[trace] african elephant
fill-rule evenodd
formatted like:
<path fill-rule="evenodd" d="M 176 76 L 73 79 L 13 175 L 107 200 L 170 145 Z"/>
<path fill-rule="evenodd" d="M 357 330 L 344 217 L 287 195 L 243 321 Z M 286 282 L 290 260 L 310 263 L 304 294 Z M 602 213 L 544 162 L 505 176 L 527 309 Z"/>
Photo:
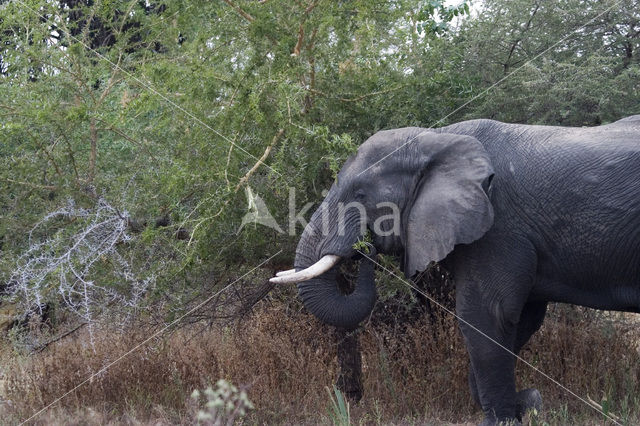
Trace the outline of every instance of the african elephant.
<path fill-rule="evenodd" d="M 497 343 L 517 354 L 543 322 L 548 302 L 563 302 L 599 309 L 640 312 L 640 114 L 600 127 L 578 128 L 509 124 L 484 119 L 467 121 L 437 129 L 407 128 L 380 131 L 369 138 L 345 164 L 319 209 L 313 214 L 297 245 L 294 270 L 279 273 L 273 282 L 298 282 L 299 294 L 307 309 L 324 322 L 342 327 L 354 327 L 370 314 L 376 294 L 372 265 L 362 266 L 356 289 L 349 296 L 337 292 L 335 278 L 338 262 L 355 255 L 353 246 L 365 230 L 372 231 L 372 243 L 378 252 L 399 255 L 404 274 L 409 278 L 426 268 L 431 261 L 440 261 L 450 272 L 456 284 L 456 310 L 470 359 L 470 386 L 473 397 L 483 407 L 485 426 L 520 418 L 524 406 L 540 404 L 539 393 L 533 389 L 516 392 L 514 376 L 515 357 Z"/>

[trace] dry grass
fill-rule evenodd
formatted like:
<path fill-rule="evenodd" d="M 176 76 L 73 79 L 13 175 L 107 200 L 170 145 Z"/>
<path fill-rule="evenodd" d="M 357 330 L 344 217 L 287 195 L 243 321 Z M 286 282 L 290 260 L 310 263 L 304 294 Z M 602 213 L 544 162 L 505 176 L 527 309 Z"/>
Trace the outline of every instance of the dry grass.
<path fill-rule="evenodd" d="M 38 417 L 37 424 L 185 424 L 193 422 L 193 409 L 187 401 L 191 391 L 225 378 L 238 385 L 247 386 L 249 396 L 256 408 L 247 419 L 248 423 L 269 424 L 328 423 L 329 400 L 326 389 L 336 379 L 335 338 L 329 329 L 303 313 L 286 313 L 283 307 L 262 306 L 237 328 L 216 327 L 199 331 L 182 329 L 133 353 Z M 435 326 L 425 320 L 407 326 L 403 332 L 381 325 L 367 327 L 362 335 L 365 398 L 350 411 L 355 424 L 439 424 L 457 421 L 479 421 L 481 416 L 471 399 L 467 387 L 467 356 L 454 320 L 442 317 Z M 557 320 L 558 315 L 552 315 L 522 354 L 526 359 L 577 393 L 600 402 L 605 396 L 610 401 L 611 411 L 632 425 L 638 421 L 640 374 L 640 356 L 632 340 L 619 328 L 596 322 Z M 104 331 L 97 335 L 94 349 L 86 344 L 86 336 L 81 334 L 66 339 L 31 357 L 4 356 L 1 362 L 5 382 L 3 399 L 10 400 L 0 406 L 0 417 L 10 424 L 23 420 L 144 339 L 145 333 L 117 334 Z M 518 375 L 521 385 L 540 389 L 545 399 L 545 410 L 538 420 L 554 424 L 603 424 L 601 416 L 529 368 L 520 364 Z"/>

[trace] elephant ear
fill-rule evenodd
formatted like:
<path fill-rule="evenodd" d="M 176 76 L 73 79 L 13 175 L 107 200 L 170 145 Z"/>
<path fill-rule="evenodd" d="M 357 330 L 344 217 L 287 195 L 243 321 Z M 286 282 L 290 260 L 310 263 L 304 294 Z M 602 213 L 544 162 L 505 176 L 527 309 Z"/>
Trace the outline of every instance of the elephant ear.
<path fill-rule="evenodd" d="M 487 152 L 477 139 L 469 136 L 436 133 L 429 131 L 419 135 L 416 139 L 417 158 L 421 158 L 422 169 L 416 180 L 413 199 L 406 221 L 404 271 L 406 276 L 411 277 L 417 272 L 425 270 L 430 262 L 442 260 L 453 250 L 455 245 L 471 243 L 485 234 L 493 224 L 493 210 L 487 192 L 494 171 Z"/>

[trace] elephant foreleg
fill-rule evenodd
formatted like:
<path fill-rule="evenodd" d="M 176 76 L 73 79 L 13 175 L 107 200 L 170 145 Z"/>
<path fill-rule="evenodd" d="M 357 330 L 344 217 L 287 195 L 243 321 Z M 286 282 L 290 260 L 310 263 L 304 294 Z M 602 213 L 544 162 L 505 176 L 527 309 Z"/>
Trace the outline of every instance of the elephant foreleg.
<path fill-rule="evenodd" d="M 500 336 L 496 333 L 488 334 L 488 328 L 474 324 L 474 326 L 481 330 L 501 346 L 489 341 L 474 329 L 465 324 L 461 324 L 461 329 L 466 340 L 471 360 L 471 368 L 474 373 L 474 377 L 471 382 L 475 381 L 477 391 L 476 395 L 485 414 L 485 424 L 489 425 L 512 420 L 516 417 L 516 396 L 514 370 L 515 364 L 515 358 L 501 347 L 512 347 L 515 336 L 515 328 Z"/>
<path fill-rule="evenodd" d="M 522 348 L 529 340 L 534 333 L 539 330 L 543 322 L 547 309 L 547 302 L 528 302 L 523 308 L 518 325 L 518 330 L 514 348 L 514 352 L 518 354 Z"/>
<path fill-rule="evenodd" d="M 361 354 L 359 340 L 357 331 L 337 328 L 335 333 L 337 346 L 337 353 L 339 368 L 339 375 L 335 385 L 351 402 L 358 402 L 362 397 L 363 393 L 363 389 L 361 381 L 362 369 Z"/>
<path fill-rule="evenodd" d="M 531 337 L 542 325 L 547 309 L 547 302 L 530 302 L 524 306 L 518 326 L 518 332 L 514 348 L 514 353 L 518 354 L 524 345 L 528 342 Z M 516 398 L 516 416 L 520 421 L 528 409 L 533 409 L 540 411 L 542 404 L 542 398 L 538 390 L 531 388 L 519 391 Z"/>
<path fill-rule="evenodd" d="M 533 409 L 540 411 L 542 407 L 542 397 L 538 390 L 533 388 L 527 388 L 516 393 L 516 417 L 520 422 L 528 410 Z M 475 379 L 475 374 L 471 365 L 470 364 L 469 379 L 469 386 L 472 397 L 477 404 L 481 406 L 478 390 Z"/>
<path fill-rule="evenodd" d="M 547 306 L 547 302 L 532 302 L 526 304 L 523 308 L 517 330 L 513 351 L 516 355 L 528 341 L 533 334 L 539 329 L 543 322 L 546 312 Z M 540 410 L 542 405 L 542 399 L 540 393 L 534 388 L 520 390 L 516 395 L 516 418 L 520 421 L 528 409 L 533 409 Z M 469 365 L 469 385 L 471 394 L 475 402 L 481 405 L 478 388 L 476 382 L 476 376 L 472 364 Z"/>
<path fill-rule="evenodd" d="M 513 234 L 494 227 L 484 238 L 469 246 L 461 246 L 451 260 L 456 287 L 456 311 L 460 319 L 460 327 L 470 356 L 472 376 L 469 381 L 475 398 L 479 401 L 485 415 L 484 425 L 494 425 L 503 422 L 517 422 L 518 395 L 515 388 L 515 351 L 521 347 L 535 330 L 535 322 L 528 318 L 531 314 L 525 314 L 527 321 L 522 321 L 528 298 L 533 287 L 536 268 L 536 258 L 535 249 L 531 243 Z M 508 260 L 499 264 L 493 260 L 497 257 Z"/>

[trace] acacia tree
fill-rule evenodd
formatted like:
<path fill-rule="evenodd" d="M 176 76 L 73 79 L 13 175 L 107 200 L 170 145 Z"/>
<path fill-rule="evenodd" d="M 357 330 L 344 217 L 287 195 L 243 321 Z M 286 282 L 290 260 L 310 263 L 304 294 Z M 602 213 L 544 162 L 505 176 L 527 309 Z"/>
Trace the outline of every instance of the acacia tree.
<path fill-rule="evenodd" d="M 454 71 L 463 60 L 451 43 L 453 30 L 446 25 L 469 8 L 447 8 L 435 1 L 335 2 L 325 1 L 265 2 L 224 0 L 216 2 L 112 2 L 71 1 L 5 2 L 1 10 L 2 63 L 0 177 L 4 190 L 0 195 L 2 250 L 1 268 L 6 284 L 16 283 L 16 266 L 36 256 L 34 247 L 50 247 L 55 238 L 70 241 L 87 230 L 79 215 L 50 215 L 72 204 L 90 216 L 99 214 L 107 204 L 126 227 L 126 235 L 79 273 L 77 281 L 122 290 L 122 258 L 138 283 L 158 277 L 145 292 L 180 301 L 183 293 L 217 284 L 254 266 L 255 259 L 267 258 L 284 236 L 268 228 L 245 227 L 237 234 L 246 206 L 243 188 L 249 185 L 263 198 L 280 224 L 287 223 L 290 187 L 297 190 L 296 206 L 320 199 L 339 163 L 366 137 L 381 128 L 408 125 L 430 125 L 471 93 Z M 61 280 L 50 264 L 35 272 L 43 299 L 56 299 Z"/>

